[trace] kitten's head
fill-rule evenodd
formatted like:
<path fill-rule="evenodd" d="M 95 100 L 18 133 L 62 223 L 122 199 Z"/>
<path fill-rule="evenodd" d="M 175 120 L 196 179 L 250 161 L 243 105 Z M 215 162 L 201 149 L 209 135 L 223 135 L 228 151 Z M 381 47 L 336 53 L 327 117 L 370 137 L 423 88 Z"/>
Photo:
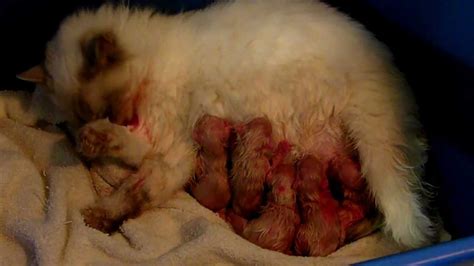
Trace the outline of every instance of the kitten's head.
<path fill-rule="evenodd" d="M 138 45 L 132 44 L 133 34 L 133 28 L 140 25 L 131 25 L 139 15 L 123 7 L 106 6 L 92 12 L 88 11 L 80 12 L 66 19 L 62 24 L 55 37 L 48 43 L 43 63 L 19 75 L 21 79 L 35 82 L 43 89 L 49 93 L 53 101 L 71 121 L 82 123 L 105 117 L 122 124 L 132 119 L 134 114 L 133 105 L 137 88 L 143 86 L 144 79 L 143 70 L 137 63 Z"/>

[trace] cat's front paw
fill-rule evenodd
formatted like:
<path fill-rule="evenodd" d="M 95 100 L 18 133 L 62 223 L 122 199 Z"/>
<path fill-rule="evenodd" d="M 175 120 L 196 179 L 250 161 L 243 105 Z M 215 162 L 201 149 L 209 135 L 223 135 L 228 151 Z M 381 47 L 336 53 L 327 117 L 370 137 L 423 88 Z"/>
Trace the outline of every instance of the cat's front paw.
<path fill-rule="evenodd" d="M 99 207 L 89 207 L 82 210 L 81 212 L 83 216 L 85 224 L 90 227 L 98 230 L 105 233 L 109 234 L 114 232 L 118 230 L 123 221 L 119 219 L 116 219 L 110 216 L 106 209 Z"/>
<path fill-rule="evenodd" d="M 80 153 L 84 156 L 90 159 L 94 159 L 98 157 L 106 155 L 114 151 L 122 149 L 120 144 L 115 141 L 117 138 L 114 134 L 113 130 L 102 130 L 95 125 L 95 123 L 90 123 L 81 128 L 78 133 L 77 142 L 77 148 Z"/>
<path fill-rule="evenodd" d="M 80 153 L 86 157 L 90 159 L 96 158 L 102 154 L 106 152 L 108 145 L 110 141 L 110 136 L 106 133 L 98 131 L 90 127 L 86 126 L 79 131 L 78 135 L 77 148 Z"/>

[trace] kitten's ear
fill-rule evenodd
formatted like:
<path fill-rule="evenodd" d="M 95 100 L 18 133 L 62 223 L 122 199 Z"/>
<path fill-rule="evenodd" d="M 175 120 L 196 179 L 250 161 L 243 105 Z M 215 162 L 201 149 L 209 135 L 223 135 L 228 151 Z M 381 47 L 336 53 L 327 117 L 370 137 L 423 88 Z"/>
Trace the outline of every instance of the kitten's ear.
<path fill-rule="evenodd" d="M 17 75 L 17 78 L 22 80 L 39 84 L 44 83 L 46 77 L 44 69 L 41 65 L 36 65 L 28 70 L 21 73 Z"/>
<path fill-rule="evenodd" d="M 94 36 L 93 38 L 83 41 L 81 45 L 81 48 L 84 59 L 84 64 L 82 74 L 84 78 L 89 79 L 93 78 L 96 75 L 106 69 L 121 62 L 124 57 L 124 53 L 118 43 L 115 34 L 111 32 L 104 32 Z"/>

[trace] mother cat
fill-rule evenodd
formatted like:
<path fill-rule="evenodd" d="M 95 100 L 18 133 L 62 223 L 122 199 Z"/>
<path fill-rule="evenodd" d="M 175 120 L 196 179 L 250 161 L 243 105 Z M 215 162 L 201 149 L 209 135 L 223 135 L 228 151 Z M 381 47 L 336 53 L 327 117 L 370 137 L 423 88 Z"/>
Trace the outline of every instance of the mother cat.
<path fill-rule="evenodd" d="M 81 11 L 65 20 L 54 38 L 47 46 L 45 63 L 24 73 L 21 77 L 41 83 L 71 123 L 85 126 L 84 145 L 112 153 L 135 148 L 113 134 L 120 125 L 126 125 L 132 133 L 147 140 L 153 146 L 143 159 L 133 162 L 139 169 L 112 195 L 99 201 L 85 212 L 86 219 L 97 227 L 106 227 L 137 212 L 162 203 L 187 183 L 193 172 L 195 153 L 191 134 L 194 123 L 205 113 L 240 121 L 264 115 L 272 122 L 277 141 L 286 139 L 294 145 L 294 158 L 310 153 L 326 163 L 347 152 L 346 139 L 350 140 L 360 159 L 363 174 L 368 183 L 377 205 L 385 217 L 385 231 L 399 243 L 408 247 L 417 247 L 430 243 L 435 235 L 433 224 L 423 211 L 420 176 L 425 159 L 425 143 L 419 135 L 421 127 L 416 117 L 416 105 L 401 76 L 391 64 L 391 55 L 362 26 L 320 2 L 307 0 L 273 0 L 219 2 L 206 9 L 172 16 L 159 15 L 150 10 L 107 5 L 93 11 Z M 112 122 L 98 127 L 87 123 L 105 117 Z"/>

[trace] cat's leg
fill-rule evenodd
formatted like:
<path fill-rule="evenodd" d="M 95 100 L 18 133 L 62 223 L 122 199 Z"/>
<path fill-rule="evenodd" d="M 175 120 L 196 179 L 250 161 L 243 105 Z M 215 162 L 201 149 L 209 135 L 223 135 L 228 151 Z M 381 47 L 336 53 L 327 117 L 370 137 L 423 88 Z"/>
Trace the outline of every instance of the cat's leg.
<path fill-rule="evenodd" d="M 80 128 L 77 134 L 77 150 L 88 159 L 95 159 L 101 157 L 109 157 L 118 159 L 129 166 L 138 167 L 150 150 L 152 145 L 143 137 L 131 133 L 126 127 L 111 123 L 106 119 L 101 119 L 89 123 Z"/>
<path fill-rule="evenodd" d="M 385 231 L 389 234 L 399 243 L 408 247 L 419 247 L 429 243 L 435 234 L 432 222 L 423 211 L 422 184 L 420 178 L 421 170 L 425 161 L 425 144 L 418 134 L 420 133 L 420 126 L 413 112 L 414 106 L 410 96 L 398 82 L 388 77 L 361 78 L 362 81 L 353 82 L 353 90 L 348 103 L 342 113 L 344 123 L 358 150 L 360 158 L 362 172 L 368 183 L 377 205 L 384 215 L 385 219 Z"/>
<path fill-rule="evenodd" d="M 177 191 L 183 188 L 192 175 L 194 164 L 195 154 L 190 146 L 185 141 L 173 148 L 174 152 L 166 155 L 157 155 L 145 158 L 137 172 L 126 179 L 118 189 L 110 196 L 99 199 L 95 204 L 83 210 L 84 220 L 90 226 L 104 232 L 113 232 L 120 226 L 123 221 L 129 218 L 134 218 L 146 210 L 159 205 L 167 200 Z"/>

